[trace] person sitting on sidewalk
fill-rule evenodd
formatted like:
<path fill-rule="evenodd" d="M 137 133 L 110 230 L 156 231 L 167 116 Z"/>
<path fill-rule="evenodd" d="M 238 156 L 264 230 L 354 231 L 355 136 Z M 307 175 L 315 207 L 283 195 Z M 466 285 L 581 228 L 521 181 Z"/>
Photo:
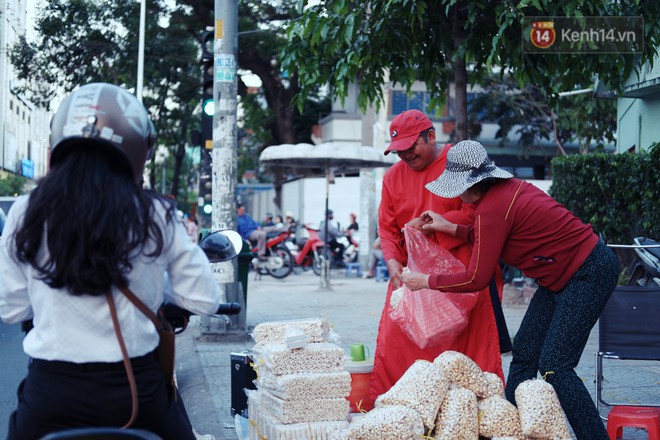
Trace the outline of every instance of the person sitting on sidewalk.
<path fill-rule="evenodd" d="M 372 249 L 370 250 L 368 264 L 367 263 L 368 271 L 364 276 L 364 278 L 374 278 L 376 273 L 376 269 L 378 265 L 379 261 L 383 260 L 383 253 L 382 253 L 380 237 L 377 237 L 374 241 L 372 245 Z"/>
<path fill-rule="evenodd" d="M 240 203 L 237 206 L 237 228 L 240 235 L 246 240 L 252 243 L 256 243 L 257 249 L 257 256 L 260 261 L 264 261 L 266 258 L 265 254 L 267 233 L 278 229 L 274 226 L 261 227 L 250 215 L 246 213 L 246 207 Z"/>
<path fill-rule="evenodd" d="M 269 212 L 267 212 L 263 221 L 262 226 L 266 227 L 269 226 L 274 226 L 275 224 L 275 222 L 273 220 L 273 214 Z"/>

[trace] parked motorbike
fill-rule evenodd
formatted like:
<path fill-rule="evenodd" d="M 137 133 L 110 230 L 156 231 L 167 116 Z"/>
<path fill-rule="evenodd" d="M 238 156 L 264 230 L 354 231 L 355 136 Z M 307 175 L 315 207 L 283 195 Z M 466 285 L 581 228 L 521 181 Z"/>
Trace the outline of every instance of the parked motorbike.
<path fill-rule="evenodd" d="M 256 257 L 251 261 L 254 268 L 258 273 L 263 275 L 267 274 L 279 279 L 287 277 L 292 271 L 295 263 L 294 258 L 289 249 L 284 242 L 290 237 L 291 233 L 289 229 L 284 229 L 277 232 L 268 233 L 266 244 L 266 256 L 265 260 L 261 261 Z M 250 250 L 256 255 L 258 248 L 255 246 Z"/>
<path fill-rule="evenodd" d="M 358 258 L 358 242 L 352 237 L 347 235 L 343 235 L 335 240 L 344 246 L 340 256 L 338 249 L 333 249 L 332 246 L 325 252 L 326 257 L 330 262 L 332 267 L 344 267 L 347 263 L 356 262 Z"/>
<path fill-rule="evenodd" d="M 321 261 L 322 251 L 324 247 L 324 242 L 320 239 L 319 232 L 307 223 L 297 230 L 295 239 L 294 248 L 291 252 L 294 257 L 294 263 L 306 271 L 310 266 L 316 275 L 321 275 Z"/>
<path fill-rule="evenodd" d="M 635 237 L 633 248 L 636 257 L 629 269 L 630 277 L 628 285 L 633 286 L 660 286 L 660 242 L 646 237 Z"/>

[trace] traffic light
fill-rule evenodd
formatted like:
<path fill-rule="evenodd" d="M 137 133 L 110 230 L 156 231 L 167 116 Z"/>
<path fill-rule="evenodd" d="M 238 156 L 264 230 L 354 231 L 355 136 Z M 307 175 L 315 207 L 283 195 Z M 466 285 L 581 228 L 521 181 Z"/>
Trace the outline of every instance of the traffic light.
<path fill-rule="evenodd" d="M 213 30 L 206 30 L 200 35 L 201 51 L 202 81 L 201 84 L 202 99 L 201 104 L 202 109 L 201 116 L 201 134 L 200 138 L 201 150 L 201 156 L 199 186 L 199 203 L 198 201 L 200 225 L 207 228 L 211 228 L 212 202 L 212 158 L 211 153 L 213 145 L 212 126 L 213 126 L 214 108 L 213 90 L 214 84 L 214 52 L 213 48 L 214 40 L 214 34 Z"/>
<path fill-rule="evenodd" d="M 213 47 L 214 41 L 214 32 L 211 30 L 203 31 L 200 38 L 201 44 L 202 86 L 202 141 L 205 146 L 206 142 L 212 139 L 212 124 L 214 113 L 214 101 L 213 97 L 214 79 L 214 51 Z"/>

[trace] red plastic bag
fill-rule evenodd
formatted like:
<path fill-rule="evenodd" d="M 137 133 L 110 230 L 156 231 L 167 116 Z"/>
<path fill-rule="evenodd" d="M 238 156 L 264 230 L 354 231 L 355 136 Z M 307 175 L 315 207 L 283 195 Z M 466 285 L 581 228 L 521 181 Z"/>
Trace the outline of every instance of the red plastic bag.
<path fill-rule="evenodd" d="M 407 336 L 420 348 L 440 346 L 449 342 L 463 331 L 467 325 L 468 314 L 474 306 L 478 297 L 478 292 L 462 293 L 456 293 L 444 292 L 432 289 L 423 289 L 413 292 L 404 285 L 400 288 L 401 292 L 400 299 L 395 307 L 390 305 L 389 315 L 402 329 Z M 465 266 L 448 251 L 426 237 L 422 232 L 406 226 L 404 232 L 408 255 L 408 269 L 413 272 L 428 274 L 439 273 L 453 273 L 465 270 Z"/>

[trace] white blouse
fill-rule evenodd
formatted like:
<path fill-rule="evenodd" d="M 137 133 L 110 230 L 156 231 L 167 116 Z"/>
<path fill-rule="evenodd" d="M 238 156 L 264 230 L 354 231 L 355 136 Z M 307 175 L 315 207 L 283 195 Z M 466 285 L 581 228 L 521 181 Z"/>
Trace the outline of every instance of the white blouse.
<path fill-rule="evenodd" d="M 77 363 L 122 361 L 122 356 L 113 327 L 106 296 L 72 295 L 65 289 L 53 289 L 39 278 L 40 274 L 31 265 L 19 262 L 15 259 L 13 236 L 28 206 L 29 196 L 22 196 L 13 203 L 0 242 L 0 319 L 7 323 L 16 323 L 33 318 L 34 327 L 26 336 L 23 343 L 25 353 L 32 358 L 67 361 Z M 165 210 L 160 203 L 155 203 L 156 217 L 164 232 L 165 244 L 162 253 L 156 257 L 148 257 L 143 253 L 132 258 L 133 270 L 128 274 L 129 288 L 154 312 L 165 300 L 197 314 L 208 315 L 214 314 L 220 303 L 225 301 L 224 291 L 213 278 L 209 262 L 202 250 L 190 240 L 181 222 L 173 218 L 170 224 L 165 224 Z M 129 301 L 117 288 L 112 288 L 122 334 L 130 357 L 137 357 L 153 351 L 158 344 L 158 334 L 152 322 Z M 44 238 L 39 258 L 43 258 L 47 251 Z"/>

